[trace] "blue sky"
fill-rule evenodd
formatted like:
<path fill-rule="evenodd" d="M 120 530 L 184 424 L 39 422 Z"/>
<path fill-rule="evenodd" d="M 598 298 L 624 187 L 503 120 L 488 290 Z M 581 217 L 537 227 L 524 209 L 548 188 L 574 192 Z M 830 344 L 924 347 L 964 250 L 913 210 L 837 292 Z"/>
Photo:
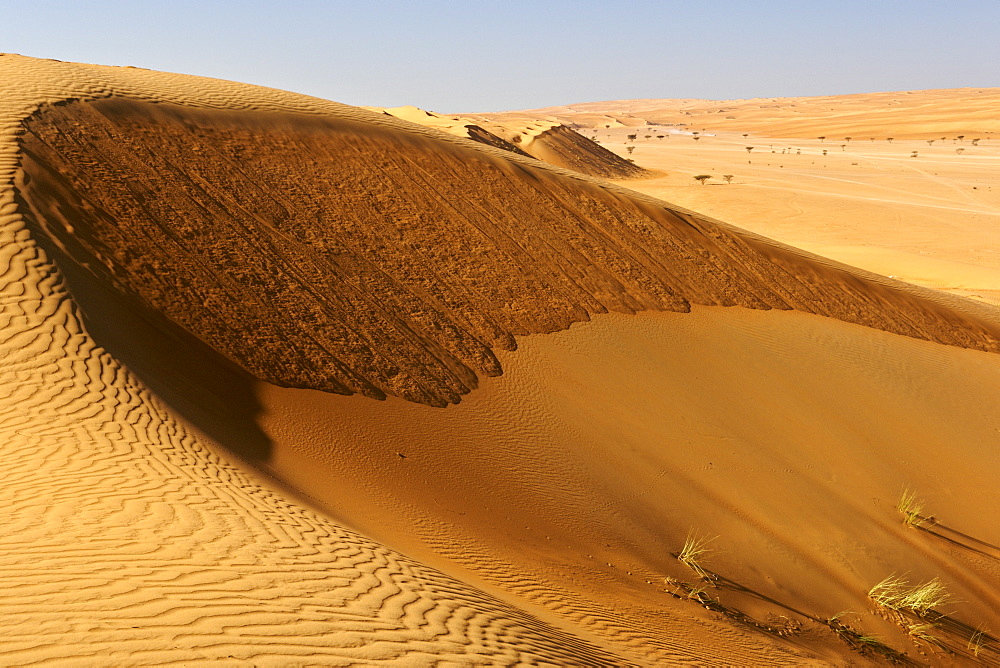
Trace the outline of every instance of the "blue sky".
<path fill-rule="evenodd" d="M 296 91 L 348 103 L 390 106 L 409 104 L 444 112 L 492 111 L 624 98 L 732 98 L 817 95 L 931 88 L 1000 86 L 1000 0 L 827 0 L 757 0 L 574 2 L 559 0 L 464 2 L 375 0 L 348 2 L 229 0 L 137 2 L 110 1 L 0 0 L 0 16 L 6 25 L 0 51 L 72 61 L 134 66 L 237 80 Z"/>

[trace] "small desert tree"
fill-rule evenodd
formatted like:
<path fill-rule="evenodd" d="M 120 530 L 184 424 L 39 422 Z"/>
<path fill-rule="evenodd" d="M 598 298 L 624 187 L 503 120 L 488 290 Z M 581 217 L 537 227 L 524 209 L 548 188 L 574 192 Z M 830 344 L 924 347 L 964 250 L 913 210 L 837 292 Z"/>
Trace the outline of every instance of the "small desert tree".
<path fill-rule="evenodd" d="M 935 140 L 933 139 L 929 139 L 931 140 L 927 140 L 928 145 L 932 145 Z"/>
<path fill-rule="evenodd" d="M 819 136 L 818 138 L 821 142 L 825 141 L 826 136 Z"/>
<path fill-rule="evenodd" d="M 711 178 L 712 178 L 711 175 L 701 174 L 702 175 L 697 175 L 693 177 L 694 179 L 698 181 L 703 185 L 705 185 L 706 181 Z"/>
<path fill-rule="evenodd" d="M 734 175 L 729 174 L 731 175 L 723 175 L 722 177 L 725 181 L 729 185 L 734 177 Z"/>
<path fill-rule="evenodd" d="M 850 137 L 845 137 L 845 141 L 849 143 L 852 138 Z"/>
<path fill-rule="evenodd" d="M 637 138 L 637 134 L 630 134 L 626 136 L 628 140 L 633 141 Z"/>
<path fill-rule="evenodd" d="M 700 140 L 701 136 L 698 136 L 696 135 L 692 138 L 696 141 Z"/>
<path fill-rule="evenodd" d="M 748 153 L 749 154 L 755 147 L 750 146 L 746 146 L 745 148 Z"/>
<path fill-rule="evenodd" d="M 971 143 L 973 146 L 977 146 L 980 139 L 978 138 L 971 140 Z"/>
<path fill-rule="evenodd" d="M 963 148 L 956 148 L 955 151 L 960 156 L 965 149 Z"/>
<path fill-rule="evenodd" d="M 918 156 L 918 152 L 916 151 L 912 151 L 910 157 L 912 157 L 914 158 Z"/>
<path fill-rule="evenodd" d="M 630 154 L 635 150 L 635 146 L 627 146 L 626 149 L 627 153 Z"/>
<path fill-rule="evenodd" d="M 749 134 L 747 133 L 743 133 L 742 135 L 745 139 L 748 138 Z"/>
<path fill-rule="evenodd" d="M 893 140 L 893 138 L 889 137 L 887 138 L 887 142 L 891 144 L 891 143 Z"/>
<path fill-rule="evenodd" d="M 826 156 L 828 152 L 825 148 L 823 151 L 822 149 L 822 153 L 825 157 Z"/>

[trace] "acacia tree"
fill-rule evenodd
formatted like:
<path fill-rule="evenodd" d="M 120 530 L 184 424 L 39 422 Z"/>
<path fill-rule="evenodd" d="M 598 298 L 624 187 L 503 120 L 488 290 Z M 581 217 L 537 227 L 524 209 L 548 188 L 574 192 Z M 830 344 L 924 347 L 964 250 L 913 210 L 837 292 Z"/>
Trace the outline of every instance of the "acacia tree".
<path fill-rule="evenodd" d="M 723 175 L 722 177 L 726 182 L 729 185 L 734 177 L 734 175 Z"/>
<path fill-rule="evenodd" d="M 845 141 L 849 143 L 849 142 L 851 139 L 851 137 L 845 137 Z"/>
<path fill-rule="evenodd" d="M 962 148 L 956 148 L 955 151 L 958 155 L 962 155 L 960 154 L 966 149 Z"/>
<path fill-rule="evenodd" d="M 973 146 L 977 146 L 980 139 L 978 138 L 971 140 L 971 143 Z"/>
<path fill-rule="evenodd" d="M 693 177 L 694 179 L 698 181 L 703 185 L 705 185 L 706 181 L 711 178 L 712 178 L 711 175 L 701 174 L 703 175 L 697 175 Z"/>
<path fill-rule="evenodd" d="M 626 149 L 627 153 L 630 154 L 635 150 L 635 146 L 627 146 Z"/>
<path fill-rule="evenodd" d="M 821 142 L 825 141 L 826 136 L 819 136 L 818 138 Z"/>
<path fill-rule="evenodd" d="M 749 153 L 756 147 L 750 146 L 746 146 L 745 148 L 749 155 Z"/>
<path fill-rule="evenodd" d="M 892 143 L 893 139 L 894 138 L 888 137 L 887 136 L 887 141 L 890 145 Z"/>

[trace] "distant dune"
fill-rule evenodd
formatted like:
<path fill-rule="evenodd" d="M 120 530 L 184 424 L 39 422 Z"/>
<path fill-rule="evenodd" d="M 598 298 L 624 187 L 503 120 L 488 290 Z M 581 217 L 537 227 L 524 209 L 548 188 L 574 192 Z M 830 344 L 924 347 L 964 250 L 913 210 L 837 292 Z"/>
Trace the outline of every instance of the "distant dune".
<path fill-rule="evenodd" d="M 0 233 L 3 239 L 0 434 L 6 449 L 0 491 L 7 521 L 0 550 L 0 663 L 310 665 L 839 665 L 883 658 L 940 662 L 1000 658 L 995 481 L 1000 469 L 1000 311 L 858 270 L 556 165 L 593 164 L 595 153 L 566 128 L 506 134 L 484 124 L 481 129 L 534 157 L 371 111 L 270 89 L 187 76 L 1 55 L 0 65 Z M 918 611 L 875 605 L 867 591 L 893 572 L 920 583 L 938 576 L 957 600 Z M 894 507 L 906 487 L 923 501 L 907 527 Z M 712 556 L 679 561 L 686 536 L 710 540 Z"/>
<path fill-rule="evenodd" d="M 536 119 L 520 122 L 500 123 L 472 118 L 448 117 L 412 107 L 399 107 L 389 109 L 371 108 L 404 120 L 435 128 L 456 136 L 468 138 L 498 148 L 538 159 L 551 164 L 592 176 L 611 179 L 638 178 L 651 175 L 648 171 L 623 158 L 558 122 L 542 119 Z"/>
<path fill-rule="evenodd" d="M 900 139 L 925 139 L 963 135 L 967 138 L 1000 136 L 1000 116 L 995 112 L 1000 105 L 1000 88 L 967 88 L 794 98 L 762 98 L 720 101 L 688 99 L 651 99 L 606 101 L 474 116 L 499 122 L 510 122 L 533 118 L 552 117 L 572 127 L 596 128 L 655 125 L 676 126 L 701 131 L 744 132 L 772 137 L 799 138 L 815 138 L 822 135 L 836 140 L 848 136 L 858 140 L 895 138 Z"/>

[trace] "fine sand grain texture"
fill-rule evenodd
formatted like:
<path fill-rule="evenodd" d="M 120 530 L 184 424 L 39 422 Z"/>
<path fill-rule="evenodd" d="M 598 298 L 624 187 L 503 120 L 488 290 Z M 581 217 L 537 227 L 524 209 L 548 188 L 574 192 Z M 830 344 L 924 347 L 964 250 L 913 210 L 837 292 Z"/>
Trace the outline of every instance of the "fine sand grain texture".
<path fill-rule="evenodd" d="M 501 149 L 373 112 L 285 92 L 195 77 L 4 56 L 0 58 L 0 302 L 2 499 L 6 521 L 0 544 L 0 663 L 94 665 L 811 665 L 862 662 L 901 651 L 922 662 L 998 658 L 996 499 L 988 495 L 998 472 L 1000 320 L 995 309 L 830 262 L 646 196 Z M 865 592 L 894 571 L 921 581 L 938 576 L 962 602 L 928 611 L 938 643 L 915 637 L 902 612 L 875 614 Z M 675 558 L 690 530 L 719 536 L 701 568 L 710 592 Z M 904 486 L 918 489 L 933 519 L 908 528 L 892 506 Z M 860 641 L 864 633 L 878 633 L 895 651 Z"/>

